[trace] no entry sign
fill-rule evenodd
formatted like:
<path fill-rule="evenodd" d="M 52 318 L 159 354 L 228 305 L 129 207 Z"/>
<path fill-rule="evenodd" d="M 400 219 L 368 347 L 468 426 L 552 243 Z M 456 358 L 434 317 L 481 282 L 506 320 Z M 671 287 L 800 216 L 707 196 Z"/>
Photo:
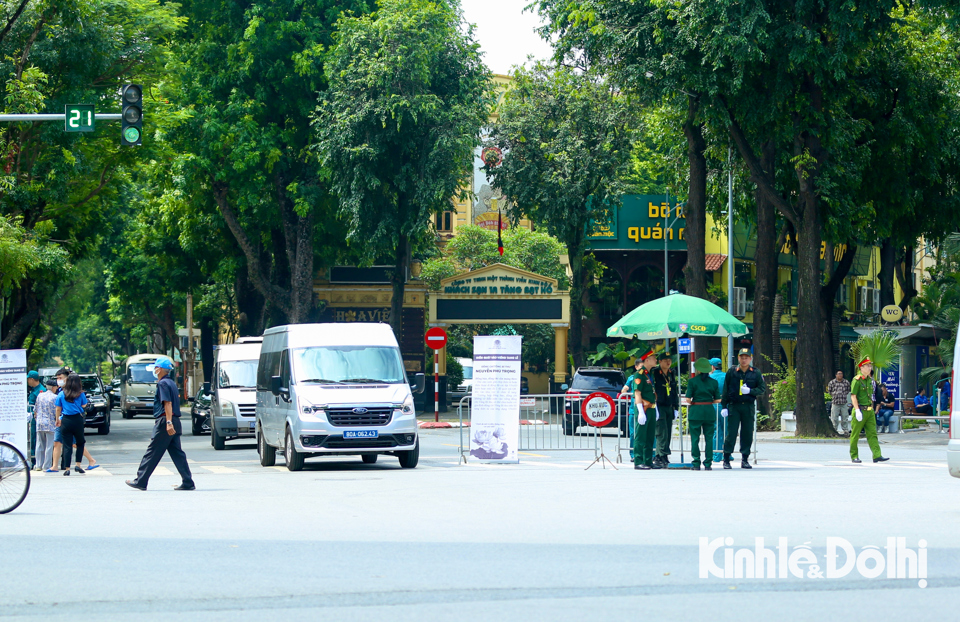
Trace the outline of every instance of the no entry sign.
<path fill-rule="evenodd" d="M 435 350 L 439 350 L 445 347 L 447 340 L 447 335 L 444 329 L 440 327 L 434 327 L 427 330 L 425 334 L 425 342 L 428 348 Z"/>
<path fill-rule="evenodd" d="M 582 416 L 586 423 L 595 427 L 600 427 L 610 422 L 615 416 L 614 402 L 609 396 L 601 392 L 596 392 L 588 395 L 582 404 L 581 410 Z"/>

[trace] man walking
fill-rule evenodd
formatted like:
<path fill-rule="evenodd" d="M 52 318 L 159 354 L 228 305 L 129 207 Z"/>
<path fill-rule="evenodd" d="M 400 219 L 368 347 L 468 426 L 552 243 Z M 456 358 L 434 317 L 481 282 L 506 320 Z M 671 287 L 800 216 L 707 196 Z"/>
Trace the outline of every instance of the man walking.
<path fill-rule="evenodd" d="M 659 418 L 656 422 L 656 448 L 654 462 L 665 469 L 669 463 L 670 445 L 673 425 L 675 418 L 679 416 L 679 392 L 676 373 L 671 369 L 671 357 L 668 352 L 662 351 L 657 358 L 658 366 L 652 373 L 656 395 L 657 408 L 660 414 Z"/>
<path fill-rule="evenodd" d="M 722 393 L 721 416 L 726 419 L 726 434 L 724 442 L 723 469 L 732 469 L 730 462 L 739 431 L 740 440 L 741 468 L 746 469 L 752 468 L 748 460 L 752 446 L 755 421 L 755 396 L 765 393 L 766 387 L 762 374 L 752 366 L 752 355 L 748 348 L 739 350 L 738 359 L 739 365 L 730 369 L 726 374 Z"/>
<path fill-rule="evenodd" d="M 642 366 L 635 375 L 630 391 L 636 404 L 636 425 L 634 431 L 633 449 L 634 453 L 634 468 L 638 470 L 648 470 L 652 468 L 662 468 L 657 462 L 656 466 L 653 461 L 657 418 L 656 405 L 656 394 L 650 372 L 656 364 L 654 353 L 651 349 L 640 358 Z"/>
<path fill-rule="evenodd" d="M 154 365 L 150 365 L 146 369 L 154 374 L 157 379 L 157 388 L 154 400 L 154 411 L 155 423 L 152 437 L 140 466 L 135 480 L 127 480 L 126 485 L 139 490 L 146 490 L 149 478 L 165 453 L 169 453 L 170 457 L 181 476 L 183 482 L 174 490 L 196 490 L 185 454 L 181 446 L 181 436 L 182 432 L 179 396 L 177 384 L 168 376 L 174 368 L 172 360 L 167 357 L 159 357 Z"/>
<path fill-rule="evenodd" d="M 828 389 L 832 399 L 831 408 L 831 417 L 832 423 L 837 432 L 843 434 L 844 433 L 844 422 L 846 422 L 846 433 L 850 432 L 850 418 L 847 404 L 850 393 L 850 383 L 845 379 L 842 371 L 837 371 L 834 379 L 829 382 Z"/>

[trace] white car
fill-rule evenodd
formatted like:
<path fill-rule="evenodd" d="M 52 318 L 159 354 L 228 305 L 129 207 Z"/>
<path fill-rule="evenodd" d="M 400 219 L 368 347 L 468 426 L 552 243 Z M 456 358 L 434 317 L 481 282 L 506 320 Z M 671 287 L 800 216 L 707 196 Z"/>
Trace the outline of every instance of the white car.
<path fill-rule="evenodd" d="M 950 428 L 950 438 L 948 442 L 947 455 L 947 460 L 949 473 L 954 477 L 960 478 L 960 401 L 953 399 L 951 405 Z M 955 346 L 954 361 L 954 370 L 960 362 L 960 339 Z M 951 384 L 951 390 L 956 392 L 958 374 L 954 371 Z"/>
<path fill-rule="evenodd" d="M 456 387 L 449 387 L 448 393 L 454 403 L 458 403 L 461 398 L 472 394 L 473 374 L 473 360 L 469 358 L 456 358 L 456 361 L 462 366 L 463 372 L 463 379 L 460 385 Z"/>

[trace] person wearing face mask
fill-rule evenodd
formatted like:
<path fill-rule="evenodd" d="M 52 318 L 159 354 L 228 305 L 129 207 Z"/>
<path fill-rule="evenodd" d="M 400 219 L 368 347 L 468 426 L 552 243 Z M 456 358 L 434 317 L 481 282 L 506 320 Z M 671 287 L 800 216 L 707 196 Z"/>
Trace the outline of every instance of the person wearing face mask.
<path fill-rule="evenodd" d="M 70 471 L 69 457 L 71 453 L 71 450 L 63 451 L 62 438 L 62 431 L 59 425 L 57 426 L 54 433 L 54 444 L 52 466 L 44 471 L 47 473 L 57 473 L 58 469 L 52 467 L 56 466 L 64 470 L 64 475 L 69 475 Z M 55 376 L 57 387 L 55 393 L 59 394 L 64 388 L 67 377 L 74 372 L 69 367 L 63 367 L 58 370 Z M 101 466 L 91 456 L 85 445 L 82 450 L 82 455 L 87 459 L 88 463 L 87 470 L 92 470 Z M 74 450 L 76 445 L 71 445 Z"/>
<path fill-rule="evenodd" d="M 157 388 L 154 400 L 154 411 L 155 423 L 152 437 L 134 480 L 125 480 L 127 485 L 138 490 L 145 491 L 150 477 L 165 453 L 168 453 L 181 476 L 182 482 L 175 490 L 186 491 L 195 490 L 195 486 L 186 456 L 181 446 L 182 429 L 180 419 L 180 405 L 178 387 L 170 377 L 174 367 L 172 359 L 164 356 L 158 358 L 154 364 L 147 367 L 147 371 L 152 372 L 157 380 Z"/>

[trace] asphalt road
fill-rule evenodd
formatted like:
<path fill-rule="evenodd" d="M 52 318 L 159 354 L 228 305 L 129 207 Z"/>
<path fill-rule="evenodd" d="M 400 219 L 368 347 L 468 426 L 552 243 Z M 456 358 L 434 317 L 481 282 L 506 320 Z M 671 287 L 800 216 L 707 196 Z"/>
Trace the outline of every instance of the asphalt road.
<path fill-rule="evenodd" d="M 259 466 L 254 444 L 233 442 L 217 453 L 205 437 L 183 437 L 198 487 L 196 492 L 174 492 L 180 478 L 166 458 L 145 493 L 126 488 L 146 445 L 152 421 L 115 418 L 109 437 L 88 436 L 90 450 L 103 466 L 85 475 L 35 477 L 29 497 L 15 513 L 0 516 L 0 616 L 5 620 L 65 619 L 74 620 L 301 620 L 582 620 L 586 619 L 825 620 L 950 620 L 960 609 L 960 481 L 947 476 L 942 439 L 910 443 L 893 435 L 882 440 L 891 463 L 851 465 L 843 445 L 764 443 L 757 469 L 704 472 L 586 468 L 594 452 L 523 452 L 520 465 L 457 465 L 458 430 L 422 430 L 421 464 L 416 470 L 402 470 L 393 457 L 365 466 L 357 457 L 310 460 L 301 472 Z M 899 535 L 914 552 L 923 538 L 927 557 L 926 588 L 915 578 L 864 578 L 856 569 L 843 578 L 810 578 L 814 564 L 800 564 L 803 578 L 700 578 L 699 538 L 733 538 L 732 552 L 764 536 L 767 549 L 788 537 L 788 552 L 805 545 L 823 565 L 828 537 L 844 538 L 859 553 Z M 712 558 L 723 567 L 723 549 Z"/>

